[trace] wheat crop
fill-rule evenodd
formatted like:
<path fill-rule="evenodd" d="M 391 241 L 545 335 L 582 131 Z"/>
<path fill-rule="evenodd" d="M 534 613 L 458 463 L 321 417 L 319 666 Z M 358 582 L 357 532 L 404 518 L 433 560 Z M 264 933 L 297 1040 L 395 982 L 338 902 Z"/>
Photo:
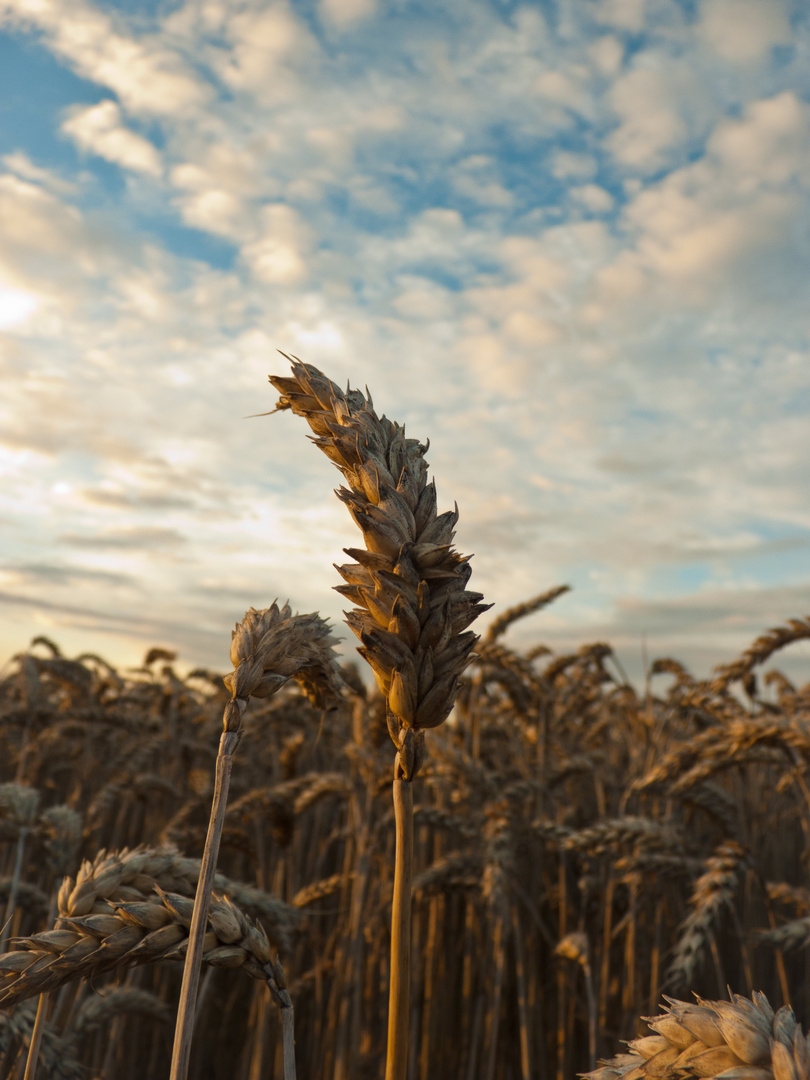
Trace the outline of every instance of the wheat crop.
<path fill-rule="evenodd" d="M 293 612 L 251 613 L 233 639 L 235 672 L 177 674 L 171 649 L 153 648 L 136 671 L 118 671 L 98 653 L 67 657 L 45 637 L 33 641 L 0 674 L 0 896 L 7 927 L 1 961 L 0 1074 L 21 1080 L 35 1027 L 34 994 L 50 988 L 41 1023 L 40 1075 L 77 1076 L 82 1063 L 100 1080 L 169 1076 L 172 1017 L 177 1009 L 190 910 L 200 877 L 223 727 L 238 743 L 212 881 L 214 921 L 228 911 L 226 937 L 205 917 L 196 1029 L 188 1067 L 190 1080 L 250 1080 L 283 1073 L 285 1045 L 267 968 L 280 955 L 295 1013 L 296 1063 L 301 1078 L 380 1078 L 387 1056 L 397 821 L 391 805 L 392 754 L 401 778 L 414 776 L 408 1080 L 568 1080 L 587 1069 L 601 1077 L 671 1075 L 680 1054 L 717 1049 L 705 1025 L 680 1046 L 706 1009 L 739 1063 L 702 1075 L 807 1080 L 799 1027 L 807 1027 L 810 890 L 805 856 L 810 840 L 810 690 L 774 667 L 781 648 L 800 647 L 808 620 L 787 620 L 705 680 L 670 657 L 651 662 L 645 690 L 631 687 L 607 642 L 561 652 L 542 630 L 546 604 L 566 602 L 566 589 L 539 580 L 523 603 L 504 608 L 478 643 L 470 626 L 483 601 L 469 590 L 469 561 L 451 549 L 456 510 L 439 513 L 422 445 L 374 412 L 367 395 L 340 391 L 304 364 L 277 388 L 290 409 L 298 408 L 345 477 L 344 501 L 361 530 L 364 546 L 349 549 L 341 587 L 375 684 L 367 686 L 354 665 L 298 649 L 298 678 L 261 644 L 265 631 Z M 773 1048 L 769 1061 L 733 1041 L 728 1016 L 765 1038 L 766 1002 Z M 673 999 L 642 1037 L 638 1017 L 655 1013 L 663 993 L 701 996 L 693 1006 Z M 536 645 L 517 647 L 515 629 L 537 625 Z M 615 1053 L 629 1039 L 628 1061 L 595 1066 Z M 249 950 L 255 930 L 270 949 Z"/>

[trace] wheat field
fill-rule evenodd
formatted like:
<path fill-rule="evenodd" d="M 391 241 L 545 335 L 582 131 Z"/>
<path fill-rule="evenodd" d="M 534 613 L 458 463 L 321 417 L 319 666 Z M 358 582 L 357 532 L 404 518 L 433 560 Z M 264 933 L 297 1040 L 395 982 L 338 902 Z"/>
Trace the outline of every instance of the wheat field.
<path fill-rule="evenodd" d="M 408 698 L 400 663 L 371 689 L 354 662 L 335 667 L 327 678 L 285 676 L 250 701 L 234 760 L 206 934 L 189 1075 L 197 1080 L 254 1080 L 283 1075 L 282 995 L 294 1005 L 297 1076 L 351 1080 L 382 1076 L 386 1062 L 396 833 L 391 793 L 393 751 L 413 786 L 413 857 L 407 1072 L 408 1080 L 567 1080 L 592 1069 L 598 1077 L 685 1076 L 803 1080 L 810 1070 L 801 1024 L 809 1020 L 810 885 L 806 857 L 810 811 L 810 684 L 796 687 L 776 668 L 778 650 L 810 635 L 810 619 L 794 619 L 766 633 L 707 680 L 697 680 L 673 658 L 653 661 L 644 693 L 628 685 L 608 643 L 586 643 L 571 655 L 557 655 L 542 643 L 524 652 L 509 646 L 511 625 L 547 606 L 566 590 L 556 586 L 499 615 L 479 641 L 441 642 L 454 667 L 439 706 L 424 675 L 392 731 L 391 702 Z M 169 1076 L 174 1023 L 213 791 L 218 742 L 239 675 L 199 670 L 179 678 L 170 652 L 152 648 L 138 671 L 119 672 L 99 654 L 65 658 L 55 642 L 39 637 L 10 663 L 0 682 L 0 898 L 5 913 L 0 956 L 0 1059 L 2 1076 L 23 1078 L 40 993 L 46 993 L 37 1076 L 126 1080 Z M 725 1039 L 726 1059 L 688 1065 Z M 425 749 L 417 717 L 431 717 Z M 372 573 L 390 573 L 366 555 Z M 750 1027 L 753 1050 L 738 1034 Z"/>

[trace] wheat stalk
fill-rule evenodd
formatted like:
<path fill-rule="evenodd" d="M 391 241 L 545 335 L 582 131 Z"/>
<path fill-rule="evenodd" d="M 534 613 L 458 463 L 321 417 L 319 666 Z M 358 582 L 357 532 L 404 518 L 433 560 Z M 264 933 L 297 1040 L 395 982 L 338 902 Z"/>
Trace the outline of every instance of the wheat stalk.
<path fill-rule="evenodd" d="M 330 627 L 316 614 L 293 616 L 288 603 L 280 610 L 275 603 L 261 612 L 251 608 L 232 633 L 230 657 L 235 670 L 223 680 L 232 697 L 225 707 L 209 826 L 199 875 L 178 1010 L 170 1079 L 187 1080 L 192 1034 L 208 911 L 225 814 L 234 752 L 241 738 L 241 721 L 250 697 L 270 697 L 292 678 L 301 679 L 307 693 L 317 699 L 337 690 L 339 680 Z M 286 988 L 282 988 L 281 996 L 284 1042 L 285 1080 L 291 1080 L 295 1073 L 293 1047 L 292 1006 Z"/>
<path fill-rule="evenodd" d="M 336 492 L 363 533 L 365 549 L 345 549 L 354 562 L 336 568 L 346 583 L 337 589 L 357 606 L 345 618 L 361 643 L 359 651 L 370 665 L 386 703 L 388 730 L 396 749 L 393 786 L 396 837 L 391 956 L 387 1080 L 404 1080 L 408 1048 L 413 822 L 412 782 L 424 761 L 424 730 L 439 726 L 448 716 L 459 691 L 461 674 L 472 659 L 477 636 L 466 629 L 485 608 L 480 594 L 465 590 L 470 573 L 469 560 L 451 547 L 459 510 L 437 515 L 435 483 L 427 481 L 426 445 L 405 437 L 404 427 L 375 413 L 370 395 L 349 389 L 345 392 L 314 367 L 291 357 L 292 377 L 269 376 L 280 397 L 275 411 L 288 409 L 308 421 L 315 443 L 339 469 L 347 485 Z"/>
<path fill-rule="evenodd" d="M 165 892 L 156 886 L 156 896 L 114 905 L 106 913 L 59 917 L 55 928 L 17 941 L 17 949 L 0 955 L 0 1006 L 9 1007 L 34 995 L 54 990 L 78 978 L 90 978 L 114 968 L 171 959 L 182 959 L 186 955 L 194 905 L 190 897 Z M 214 897 L 211 902 L 203 945 L 203 960 L 213 966 L 241 967 L 252 976 L 266 981 L 274 996 L 278 998 L 278 980 L 266 933 L 226 897 Z"/>

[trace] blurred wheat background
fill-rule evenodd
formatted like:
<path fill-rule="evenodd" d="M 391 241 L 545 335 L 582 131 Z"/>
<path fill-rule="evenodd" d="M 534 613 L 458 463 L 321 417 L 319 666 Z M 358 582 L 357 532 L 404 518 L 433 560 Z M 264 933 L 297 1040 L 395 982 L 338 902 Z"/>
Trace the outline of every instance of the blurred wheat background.
<path fill-rule="evenodd" d="M 520 654 L 509 647 L 509 626 L 550 603 L 563 589 L 553 589 L 497 618 L 481 643 L 450 720 L 434 732 L 415 798 L 414 938 L 410 1076 L 498 1080 L 572 1077 L 643 1030 L 639 1017 L 657 1012 L 662 992 L 681 997 L 764 991 L 774 1008 L 788 1001 L 805 1023 L 810 1013 L 807 974 L 810 902 L 806 863 L 810 684 L 797 688 L 775 667 L 777 650 L 810 635 L 810 621 L 794 620 L 764 635 L 709 681 L 697 681 L 673 658 L 654 660 L 644 692 L 625 681 L 608 644 L 590 642 L 571 655 L 555 655 L 541 644 Z M 390 795 L 391 755 L 383 699 L 347 664 L 341 692 L 319 709 L 294 685 L 251 707 L 233 774 L 216 889 L 264 927 L 284 966 L 295 1009 L 298 1070 L 301 1077 L 379 1077 L 385 1048 L 394 834 Z M 77 914 L 112 909 L 104 899 L 133 904 L 152 879 L 125 871 L 134 849 L 170 849 L 149 865 L 166 891 L 193 896 L 196 863 L 203 848 L 221 717 L 228 695 L 220 676 L 203 669 L 178 678 L 169 652 L 154 648 L 138 671 L 118 672 L 99 655 L 64 657 L 55 642 L 40 637 L 7 667 L 0 688 L 0 853 L 8 955 L 26 950 L 17 940 L 52 926 L 59 886 L 88 860 L 73 897 Z M 127 962 L 84 981 L 70 977 L 55 991 L 40 1055 L 41 1076 L 125 1079 L 166 1075 L 182 965 L 175 961 Z M 249 1080 L 280 1074 L 281 1028 L 267 988 L 240 969 L 206 964 L 191 1066 L 192 1077 Z M 0 1054 L 4 1075 L 21 1077 L 36 1004 L 32 978 L 0 959 Z M 56 949 L 42 945 L 39 952 L 53 965 Z"/>

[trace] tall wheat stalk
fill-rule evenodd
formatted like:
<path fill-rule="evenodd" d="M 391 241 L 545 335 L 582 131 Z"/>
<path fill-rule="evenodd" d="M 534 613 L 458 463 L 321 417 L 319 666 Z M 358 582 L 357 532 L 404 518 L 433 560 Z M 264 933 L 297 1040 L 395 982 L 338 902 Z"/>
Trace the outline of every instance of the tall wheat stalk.
<path fill-rule="evenodd" d="M 370 396 L 349 388 L 345 392 L 314 367 L 291 357 L 292 377 L 269 376 L 281 396 L 275 411 L 289 409 L 309 422 L 316 444 L 341 471 L 347 485 L 336 492 L 363 533 L 365 549 L 345 549 L 354 562 L 337 568 L 346 583 L 337 589 L 357 606 L 345 618 L 361 642 L 359 651 L 370 665 L 386 703 L 388 731 L 396 749 L 393 781 L 396 839 L 386 1080 L 405 1080 L 408 1051 L 410 975 L 410 926 L 413 849 L 413 782 L 425 758 L 424 730 L 438 726 L 449 716 L 459 689 L 459 677 L 472 658 L 477 635 L 465 630 L 485 608 L 480 594 L 465 589 L 470 574 L 469 559 L 451 548 L 458 510 L 437 515 L 435 484 L 427 481 L 426 445 L 405 437 L 404 427 L 375 413 Z"/>
<path fill-rule="evenodd" d="M 225 815 L 234 752 L 241 738 L 241 721 L 250 697 L 269 697 L 292 678 L 303 678 L 311 692 L 327 691 L 337 685 L 336 668 L 329 626 L 316 614 L 293 616 L 288 604 L 280 610 L 275 603 L 261 612 L 251 608 L 232 633 L 230 656 L 235 670 L 224 679 L 233 696 L 225 707 L 222 732 L 216 764 L 215 788 L 190 929 L 178 1010 L 171 1068 L 171 1080 L 187 1080 L 201 965 L 213 883 Z M 273 993 L 283 1011 L 285 1080 L 294 1080 L 295 1070 L 292 1050 L 291 1001 L 284 987 Z"/>

